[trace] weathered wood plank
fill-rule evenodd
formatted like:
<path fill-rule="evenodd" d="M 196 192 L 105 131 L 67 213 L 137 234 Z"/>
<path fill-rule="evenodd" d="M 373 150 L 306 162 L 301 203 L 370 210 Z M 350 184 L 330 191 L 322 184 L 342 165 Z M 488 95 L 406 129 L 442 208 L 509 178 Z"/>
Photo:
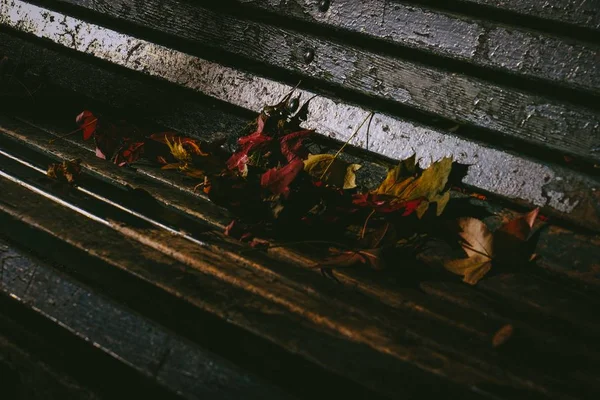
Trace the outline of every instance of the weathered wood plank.
<path fill-rule="evenodd" d="M 600 227 L 598 181 L 558 166 L 550 165 L 497 150 L 381 114 L 375 114 L 368 138 L 360 134 L 351 143 L 394 159 L 404 159 L 414 152 L 421 160 L 429 160 L 451 155 L 459 162 L 472 165 L 463 182 L 501 196 L 548 207 L 547 212 L 593 229 Z M 100 32 L 103 39 L 87 49 L 93 55 L 137 71 L 143 71 L 152 76 L 159 76 L 166 80 L 206 94 L 214 98 L 251 110 L 258 110 L 266 104 L 275 104 L 291 87 L 190 56 L 95 26 L 93 32 Z M 86 94 L 116 101 L 123 105 L 123 99 L 132 99 L 148 105 L 150 97 L 140 101 L 139 97 L 111 84 L 113 78 L 120 82 L 128 81 L 124 77 L 104 71 L 88 64 L 3 34 L 4 53 L 16 59 L 24 59 L 38 66 L 41 73 L 51 80 Z M 316 97 L 311 102 L 306 127 L 343 141 L 348 139 L 369 111 L 326 97 Z M 169 59 L 169 64 L 152 62 L 158 54 L 161 60 Z M 299 90 L 305 100 L 314 93 Z M 166 121 L 171 109 L 166 107 L 163 114 Z M 180 99 L 170 96 L 174 104 L 182 104 Z M 170 118 L 169 125 L 177 126 L 176 118 Z M 145 48 L 142 55 L 126 56 L 140 51 Z M 190 121 L 194 121 L 194 115 L 186 115 Z M 197 120 L 205 127 L 207 120 Z M 126 87 L 142 87 L 131 83 Z M 96 78 L 104 83 L 98 86 Z M 221 130 L 209 127 L 209 131 Z M 109 86 L 115 93 L 107 91 Z M 73 25 L 74 20 L 66 18 Z M 53 62 L 39 62 L 45 59 Z"/>
<path fill-rule="evenodd" d="M 490 13 L 495 9 L 500 10 L 508 10 L 520 14 L 561 22 L 565 22 L 576 25 L 597 30 L 600 30 L 600 2 L 597 0 L 555 0 L 551 1 L 535 0 L 522 1 L 520 0 L 459 0 L 459 2 L 486 6 L 491 8 Z"/>
<path fill-rule="evenodd" d="M 51 147 L 47 146 L 47 136 L 72 129 L 69 122 L 59 126 L 52 122 L 52 118 L 40 118 L 43 112 L 31 109 L 32 113 L 38 117 L 29 116 L 25 118 L 44 129 L 33 129 L 5 118 L 1 120 L 5 133 L 36 147 L 42 151 L 48 151 L 60 159 L 81 158 L 88 169 L 106 179 L 140 188 L 151 193 L 159 200 L 209 223 L 222 230 L 232 218 L 218 207 L 205 204 L 200 213 L 195 210 L 194 204 L 202 195 L 193 191 L 194 183 L 187 181 L 181 176 L 141 165 L 136 167 L 138 172 L 156 182 L 162 182 L 189 194 L 192 198 L 176 197 L 163 187 L 147 181 L 141 181 L 127 170 L 116 168 L 95 157 L 91 143 L 84 143 L 78 140 L 58 142 Z M 592 278 L 596 272 L 599 248 L 593 244 L 599 240 L 597 236 L 578 234 L 563 228 L 551 225 L 542 231 L 538 247 L 539 265 L 549 268 L 561 275 L 585 274 L 588 278 L 583 284 L 591 285 L 595 282 Z M 364 282 L 357 282 L 351 277 L 351 284 L 356 285 L 367 293 L 378 293 L 377 296 L 394 305 L 406 303 L 404 298 L 396 299 L 396 289 L 392 287 L 387 290 L 382 288 L 375 290 Z M 292 260 L 293 264 L 309 266 L 315 264 L 313 260 L 287 254 L 286 249 L 276 249 L 276 253 L 281 252 L 283 257 Z M 490 210 L 494 214 L 511 217 L 515 216 L 514 211 L 496 207 Z M 491 203 L 483 202 L 483 206 L 492 207 Z M 80 108 L 75 108 L 72 113 L 75 114 Z M 575 253 L 571 249 L 579 249 Z"/>
<path fill-rule="evenodd" d="M 327 11 L 321 11 L 317 2 L 309 0 L 297 0 L 289 2 L 282 2 L 275 0 L 234 0 L 231 2 L 259 8 L 263 12 L 276 13 L 282 16 L 289 16 L 307 22 L 349 31 L 392 43 L 430 52 L 437 55 L 458 59 L 480 66 L 492 68 L 521 76 L 531 77 L 598 93 L 600 83 L 597 66 L 598 47 L 594 44 L 584 43 L 514 27 L 509 27 L 486 20 L 442 12 L 425 6 L 387 0 L 356 2 L 351 0 L 331 1 Z M 518 1 L 524 8 L 533 3 L 543 3 L 537 1 Z M 596 21 L 600 21 L 596 10 Z M 130 12 L 136 12 L 133 6 Z M 101 0 L 94 3 L 105 3 Z"/>
<path fill-rule="evenodd" d="M 451 364 L 455 364 L 451 359 L 447 351 L 442 357 L 442 355 L 436 356 L 434 354 L 434 359 L 427 361 L 427 365 L 431 365 L 428 369 L 435 365 L 435 370 L 439 370 L 441 364 L 442 365 L 450 363 Z M 278 294 L 279 290 L 273 287 L 273 285 L 282 286 L 278 282 L 278 280 L 271 280 L 269 286 L 269 290 L 272 294 L 268 297 L 276 304 L 284 305 L 279 298 L 283 293 Z M 302 313 L 304 316 L 312 320 L 311 314 L 314 313 L 314 309 L 310 304 L 312 302 L 306 297 L 303 303 L 297 303 L 293 298 L 289 298 L 296 304 L 294 307 L 300 307 L 300 304 L 302 304 L 302 308 L 306 309 Z M 368 327 L 369 325 L 369 329 L 371 341 L 369 346 L 372 350 L 374 345 L 377 346 L 376 343 L 378 341 L 377 337 L 379 336 L 376 332 L 377 328 L 373 324 L 374 320 L 371 324 L 367 324 Z M 334 314 L 338 316 L 335 318 L 340 318 L 348 320 L 349 315 L 345 314 L 348 313 L 355 315 L 351 319 L 355 318 L 359 315 L 356 314 L 358 310 L 354 310 L 343 307 L 347 310 L 344 314 L 338 312 L 342 310 L 335 311 Z M 411 362 L 412 362 L 422 367 L 425 365 L 422 363 L 426 362 L 425 354 L 421 355 L 416 358 L 414 353 L 416 349 L 412 349 L 413 354 L 410 358 Z M 328 314 L 333 315 L 331 311 L 325 313 L 321 306 L 320 314 L 323 316 L 320 318 L 326 318 L 326 320 L 319 319 L 320 323 L 325 323 L 325 325 L 330 325 L 326 322 L 328 317 L 324 316 Z M 479 370 L 476 374 L 474 369 L 469 373 L 470 377 L 466 379 L 482 379 L 475 377 L 482 374 Z M 387 347 L 387 351 L 391 351 L 393 354 L 400 355 L 396 353 L 398 349 L 397 344 L 391 346 Z M 57 210 L 54 210 L 53 215 L 54 219 L 62 219 L 61 213 Z M 250 275 L 242 274 L 246 277 L 242 280 L 244 286 L 252 283 L 248 279 Z M 385 368 L 392 368 L 392 370 L 387 372 L 393 373 L 392 372 L 400 373 L 393 365 L 388 363 L 388 366 Z M 186 253 L 192 250 L 188 248 L 182 249 L 181 244 L 183 243 L 178 243 L 177 248 Z M 84 233 L 79 229 L 81 226 L 77 223 L 77 229 L 73 230 L 80 236 Z M 338 308 L 335 301 L 333 302 L 328 302 L 327 304 L 334 309 Z M 224 259 L 221 259 L 219 267 L 223 270 L 223 268 L 228 269 L 223 263 Z M 166 244 L 165 242 L 166 238 L 164 236 L 160 237 L 156 237 L 157 240 L 161 240 L 161 242 Z M 352 328 L 353 334 L 352 332 L 352 336 L 356 341 L 357 337 L 356 334 L 359 333 Z M 146 232 L 145 233 L 147 240 L 151 240 L 152 233 Z M 466 365 L 462 366 L 454 365 L 453 368 L 461 370 L 466 367 Z M 422 353 L 424 349 L 425 343 L 420 343 L 420 349 L 419 353 Z M 341 328 L 340 323 L 345 324 L 340 320 L 338 319 L 334 326 L 338 326 Z M 35 217 L 38 224 L 42 221 L 39 220 L 40 215 L 36 215 Z M 481 360 L 477 362 L 478 368 L 482 368 Z M 206 257 L 203 257 L 203 263 L 207 262 L 205 261 L 214 262 L 206 259 Z M 536 390 L 542 390 L 543 393 L 549 393 L 540 387 Z M 19 218 L 26 218 L 25 214 L 21 213 Z M 72 223 L 74 219 L 72 213 L 69 219 Z M 97 227 L 95 236 L 98 237 L 99 227 Z M 456 371 L 452 375 L 455 379 L 457 378 Z M 293 311 L 289 307 L 284 306 L 288 311 Z M 503 370 L 501 375 L 505 376 L 506 372 L 507 371 Z M 365 376 L 361 376 L 361 380 L 365 381 L 366 377 Z M 395 334 L 396 339 L 396 343 L 400 337 Z M 305 332 L 303 339 L 308 339 Z M 364 356 L 360 358 L 364 361 L 366 355 L 362 355 Z M 197 268 L 201 265 L 196 263 L 195 268 Z M 500 373 L 500 370 L 497 370 L 494 374 Z M 251 291 L 259 294 L 256 292 L 257 288 Z M 248 318 L 248 314 L 244 314 L 246 319 Z M 411 341 L 415 339 L 415 337 L 411 336 Z M 173 253 L 170 255 L 175 255 L 178 259 L 177 254 Z M 510 379 L 515 379 L 516 377 L 515 375 Z M 531 384 L 527 384 L 528 387 L 531 387 Z M 150 242 L 146 241 L 146 244 L 150 244 Z M 472 341 L 469 346 L 473 346 Z M 304 346 L 300 347 L 305 350 Z M 13 191 L 9 190 L 9 194 Z M 206 263 L 202 265 L 206 267 Z M 178 273 L 182 270 L 178 269 Z M 456 358 L 455 354 L 452 358 Z M 576 377 L 572 377 L 572 379 L 576 379 Z M 552 381 L 548 381 L 549 385 Z M 511 385 L 515 385 L 514 381 Z M 74 240 L 71 237 L 70 241 Z M 343 336 L 347 335 L 344 332 Z M 475 376 L 472 376 L 471 374 L 475 374 Z M 491 370 L 486 373 L 492 372 Z M 84 238 L 85 236 L 88 234 L 84 234 Z M 311 308 L 313 311 L 309 311 Z M 343 314 L 346 317 L 342 317 Z M 342 334 L 342 331 L 338 332 Z M 263 332 L 264 335 L 267 332 Z M 314 338 L 310 339 L 314 341 Z M 373 359 L 373 356 L 369 357 Z M 487 369 L 490 367 L 484 367 Z M 506 380 L 506 377 L 502 378 Z M 312 323 L 317 322 L 316 320 Z M 460 343 L 458 341 L 457 345 Z M 371 365 L 376 365 L 375 363 Z M 544 379 L 540 377 L 539 379 Z M 566 382 L 561 383 L 565 384 Z M 239 272 L 239 265 L 238 270 Z M 272 334 L 271 332 L 268 333 Z M 398 390 L 399 388 L 395 389 Z M 36 206 L 39 207 L 39 205 Z M 148 250 L 145 251 L 148 252 Z M 443 374 L 446 375 L 446 373 Z M 537 387 L 537 385 L 534 386 Z"/>
<path fill-rule="evenodd" d="M 15 344 L 3 335 L 3 331 L 0 335 L 0 372 L 2 376 L 2 395 L 7 398 L 14 399 L 40 400 L 49 399 L 64 399 L 68 398 L 86 400 L 101 400 L 102 398 L 87 388 L 83 387 L 66 374 L 58 373 L 37 358 Z M 8 321 L 0 314 L 0 322 L 4 332 L 10 328 Z"/>
<path fill-rule="evenodd" d="M 419 335 L 423 335 L 427 333 L 424 331 L 422 331 L 423 327 L 427 325 L 424 320 L 420 319 L 418 316 L 414 315 L 410 319 L 416 321 L 420 321 L 410 328 L 413 330 L 419 334 Z M 377 310 L 376 308 L 370 312 L 374 313 L 387 320 L 390 319 L 396 319 L 390 315 L 387 314 L 384 309 Z M 579 354 L 584 354 L 581 350 L 577 350 L 574 346 L 567 345 L 567 349 L 569 347 L 571 354 L 570 358 L 576 350 Z M 350 294 L 346 294 L 342 297 L 344 298 L 344 302 L 350 304 L 352 301 L 353 296 L 349 295 Z M 417 301 L 416 307 L 423 308 L 423 303 L 421 298 L 421 300 L 417 300 L 413 298 L 412 302 L 413 301 Z M 294 281 L 301 281 L 305 279 L 302 277 L 294 274 Z M 178 244 L 176 247 L 179 249 L 183 249 L 186 248 L 185 244 Z M 452 317 L 451 318 L 451 313 L 447 315 L 452 319 L 460 320 L 460 316 Z M 280 272 L 279 279 L 284 279 L 282 274 L 280 273 L 285 273 L 283 268 Z M 554 336 L 553 340 L 556 341 L 558 340 L 559 344 L 560 342 L 565 339 L 558 339 Z M 558 357 L 563 357 L 567 356 L 565 354 L 561 355 L 557 353 L 554 354 Z M 544 348 L 540 351 L 546 352 L 550 351 L 547 349 Z M 402 317 L 399 315 L 400 316 L 402 321 L 406 321 L 406 317 Z M 327 301 L 327 304 L 331 305 L 335 303 L 330 302 L 332 301 Z M 474 342 L 471 341 L 469 347 L 473 346 Z M 586 356 L 591 356 L 591 353 L 587 352 L 589 353 L 584 353 L 588 355 Z M 484 340 L 487 335 L 483 332 Z M 483 348 L 477 351 L 482 353 Z M 472 324 L 473 323 L 469 320 L 470 321 L 466 323 L 468 324 Z M 426 305 L 425 307 L 430 308 L 430 305 Z M 428 342 L 431 343 L 428 345 L 430 345 L 434 344 L 432 342 Z M 318 286 L 313 282 L 312 286 L 313 285 Z M 460 346 L 456 343 L 455 346 L 459 346 L 460 349 Z M 145 234 L 142 232 L 140 232 L 140 234 Z M 363 301 L 363 303 L 363 308 L 365 305 Z M 407 300 L 408 299 L 403 300 L 406 302 Z M 535 339 L 531 341 L 535 342 Z M 287 268 L 291 267 L 292 266 L 288 266 Z M 448 351 L 447 349 L 444 351 Z M 454 337 L 457 338 L 457 336 Z M 485 328 L 484 331 L 485 333 Z"/>
<path fill-rule="evenodd" d="M 262 273 L 248 269 L 242 265 L 234 265 L 222 257 L 200 247 L 190 248 L 183 243 L 184 248 L 169 250 L 173 259 L 154 249 L 160 241 L 165 247 L 171 241 L 156 232 L 145 232 L 145 247 L 132 236 L 124 235 L 105 226 L 52 205 L 52 221 L 44 221 L 48 204 L 38 196 L 7 185 L 3 178 L 2 185 L 8 203 L 20 202 L 15 210 L 2 205 L 3 211 L 28 224 L 33 224 L 49 233 L 57 234 L 58 225 L 69 224 L 71 228 L 58 236 L 80 249 L 91 248 L 89 241 L 93 240 L 103 250 L 96 256 L 147 278 L 157 263 L 162 264 L 162 273 L 150 280 L 183 297 L 194 305 L 242 326 L 248 330 L 275 341 L 289 350 L 303 354 L 326 368 L 351 377 L 375 391 L 393 397 L 401 393 L 409 393 L 414 389 L 407 385 L 409 376 L 426 381 L 433 380 L 451 390 L 459 389 L 446 381 L 435 377 L 441 375 L 451 380 L 476 379 L 482 374 L 465 365 L 450 361 L 448 355 L 440 356 L 438 352 L 426 349 L 423 344 L 411 348 L 410 355 L 404 350 L 398 351 L 412 341 L 392 329 L 386 335 L 394 335 L 394 343 L 386 339 L 385 352 L 380 348 L 383 331 L 371 323 L 360 323 L 362 312 L 340 304 L 336 301 L 323 303 L 316 308 L 317 294 L 288 287 L 285 281 L 270 279 Z M 138 255 L 135 260 L 124 260 L 124 247 Z M 190 252 L 196 253 L 194 259 L 187 259 L 189 266 L 183 265 L 181 256 Z M 447 369 L 439 363 L 453 367 L 442 374 L 439 369 Z M 418 371 L 423 368 L 436 374 L 428 375 Z M 213 286 L 209 292 L 200 289 L 209 285 Z M 214 303 L 213 296 L 221 297 L 220 302 Z M 378 365 L 381 369 L 374 370 L 373 365 Z M 382 380 L 388 374 L 390 379 Z"/>
<path fill-rule="evenodd" d="M 189 3 L 172 1 L 168 9 L 147 1 L 142 8 L 132 6 L 130 13 L 122 13 L 122 5 L 112 3 L 96 8 L 83 4 L 89 8 L 126 21 L 149 27 L 210 48 L 255 60 L 308 77 L 383 99 L 394 101 L 421 111 L 438 115 L 458 123 L 491 130 L 512 138 L 596 162 L 600 162 L 600 152 L 592 150 L 600 147 L 600 116 L 589 110 L 519 91 L 491 84 L 458 74 L 452 74 L 433 68 L 392 57 L 360 50 L 353 47 L 261 23 L 252 23 L 214 11 L 189 5 Z M 551 64 L 538 53 L 536 68 L 546 68 Z M 489 131 L 476 133 L 477 138 L 483 141 L 494 140 Z M 314 59 L 307 63 L 303 57 L 308 50 L 314 52 Z M 42 20 L 28 19 L 30 24 L 47 24 Z M 79 37 L 78 41 L 91 41 L 90 37 Z M 513 52 L 519 51 L 512 45 L 505 48 Z M 165 17 L 174 23 L 163 24 Z M 506 53 L 498 47 L 496 54 Z M 6 24 L 14 25 L 9 19 Z M 74 47 L 82 47 L 82 42 Z"/>
<path fill-rule="evenodd" d="M 45 317 L 54 320 L 91 344 L 143 373 L 155 382 L 166 386 L 176 393 L 182 394 L 184 398 L 192 399 L 209 397 L 226 399 L 241 398 L 288 398 L 283 392 L 233 366 L 229 362 L 187 342 L 183 339 L 135 313 L 95 293 L 89 288 L 53 270 L 39 261 L 26 256 L 12 248 L 7 248 L 0 256 L 2 263 L 2 279 L 0 283 L 0 290 Z"/>

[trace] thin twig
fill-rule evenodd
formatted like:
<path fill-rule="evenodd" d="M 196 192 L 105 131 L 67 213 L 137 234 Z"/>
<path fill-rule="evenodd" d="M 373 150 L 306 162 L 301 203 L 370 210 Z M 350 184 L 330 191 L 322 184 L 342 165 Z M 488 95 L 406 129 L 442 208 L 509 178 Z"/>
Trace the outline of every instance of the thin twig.
<path fill-rule="evenodd" d="M 367 121 L 368 120 L 373 118 L 374 114 L 374 112 L 370 112 L 354 132 L 342 146 L 335 154 L 333 158 L 327 167 L 322 174 L 320 178 L 322 180 L 337 157 L 341 154 L 344 149 L 350 142 L 358 133 L 363 126 Z"/>
<path fill-rule="evenodd" d="M 360 237 L 361 239 L 364 238 L 366 231 L 368 223 L 370 219 L 375 212 L 375 209 L 373 209 L 366 219 L 362 228 Z"/>
<path fill-rule="evenodd" d="M 86 127 L 97 121 L 97 118 L 94 119 L 75 130 L 68 133 L 64 135 L 54 138 L 49 141 L 50 144 L 54 143 L 57 140 L 62 139 L 72 135 L 82 130 Z"/>

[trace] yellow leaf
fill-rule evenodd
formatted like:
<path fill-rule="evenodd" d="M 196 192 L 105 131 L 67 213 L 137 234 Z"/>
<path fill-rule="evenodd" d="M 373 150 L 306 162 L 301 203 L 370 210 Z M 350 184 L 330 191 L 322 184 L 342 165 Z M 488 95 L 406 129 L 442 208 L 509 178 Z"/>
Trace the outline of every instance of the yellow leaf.
<path fill-rule="evenodd" d="M 462 259 L 452 260 L 445 263 L 445 268 L 451 272 L 463 276 L 463 281 L 469 284 L 474 285 L 491 270 L 491 259 L 485 257 L 481 257 L 473 257 Z"/>
<path fill-rule="evenodd" d="M 396 197 L 396 201 L 404 202 L 414 200 L 421 198 L 426 200 L 417 208 L 417 215 L 419 219 L 424 215 L 428 208 L 430 203 L 436 203 L 437 207 L 436 214 L 441 215 L 450 197 L 449 191 L 444 191 L 452 166 L 452 158 L 446 158 L 434 163 L 428 168 L 424 170 L 418 176 L 418 169 L 415 163 L 415 156 L 412 157 L 399 163 L 395 168 L 391 169 L 383 182 L 375 191 L 376 194 Z"/>
<path fill-rule="evenodd" d="M 183 163 L 191 162 L 191 156 L 182 144 L 181 140 L 180 138 L 178 142 L 175 138 L 172 144 L 165 135 L 165 141 L 175 159 Z"/>
<path fill-rule="evenodd" d="M 315 178 L 323 181 L 327 184 L 347 189 L 351 189 L 356 187 L 356 179 L 355 172 L 362 167 L 358 164 L 351 164 L 329 154 L 320 154 L 314 155 L 310 154 L 304 162 L 304 170 Z"/>
<path fill-rule="evenodd" d="M 414 181 L 414 176 L 416 172 L 415 155 L 414 155 L 408 159 L 402 161 L 395 167 L 389 171 L 385 179 L 376 190 L 375 193 L 379 195 L 384 195 L 400 197 L 408 185 Z"/>

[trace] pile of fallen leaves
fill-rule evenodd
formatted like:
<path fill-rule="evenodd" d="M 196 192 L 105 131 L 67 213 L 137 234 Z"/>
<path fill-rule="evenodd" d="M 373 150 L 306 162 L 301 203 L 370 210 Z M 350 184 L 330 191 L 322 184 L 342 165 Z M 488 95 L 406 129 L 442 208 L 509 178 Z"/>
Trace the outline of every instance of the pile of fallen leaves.
<path fill-rule="evenodd" d="M 319 265 L 323 272 L 333 277 L 333 269 L 365 265 L 377 270 L 396 264 L 401 264 L 423 250 L 432 237 L 460 244 L 467 258 L 444 260 L 445 268 L 464 277 L 465 282 L 475 284 L 495 265 L 504 265 L 531 261 L 536 240 L 529 240 L 537 210 L 508 222 L 492 234 L 482 221 L 474 218 L 454 219 L 454 237 L 449 233 L 449 219 L 442 216 L 451 198 L 450 187 L 458 183 L 452 171 L 456 165 L 451 158 L 443 158 L 422 170 L 415 156 L 400 162 L 389 170 L 384 180 L 377 187 L 365 188 L 357 180 L 356 173 L 362 166 L 344 160 L 343 149 L 325 151 L 312 140 L 314 131 L 301 129 L 301 124 L 307 117 L 309 100 L 300 107 L 300 99 L 292 97 L 293 91 L 275 105 L 265 107 L 247 131 L 238 138 L 236 151 L 229 151 L 224 140 L 211 143 L 169 132 L 149 134 L 120 121 L 116 123 L 84 110 L 76 119 L 85 140 L 94 139 L 96 146 L 96 155 L 120 166 L 131 164 L 142 158 L 157 163 L 162 169 L 177 171 L 195 181 L 193 185 L 204 192 L 214 202 L 227 208 L 235 217 L 224 232 L 255 247 L 268 247 L 276 244 L 268 238 L 277 238 L 280 243 L 308 243 L 320 250 L 322 259 Z M 73 182 L 73 170 L 80 164 L 64 163 L 51 167 L 49 174 Z"/>

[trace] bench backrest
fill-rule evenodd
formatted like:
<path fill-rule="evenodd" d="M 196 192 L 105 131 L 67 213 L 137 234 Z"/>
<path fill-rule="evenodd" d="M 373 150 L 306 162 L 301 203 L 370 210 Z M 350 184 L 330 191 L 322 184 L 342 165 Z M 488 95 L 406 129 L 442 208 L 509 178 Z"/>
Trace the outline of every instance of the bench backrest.
<path fill-rule="evenodd" d="M 42 1 L 0 0 L 0 25 L 52 41 L 58 45 L 192 90 L 233 105 L 255 111 L 279 99 L 301 80 L 302 99 L 317 95 L 311 102 L 307 127 L 344 142 L 370 111 L 376 112 L 367 135 L 364 130 L 351 144 L 390 158 L 403 159 L 414 153 L 425 163 L 451 154 L 460 163 L 473 164 L 463 182 L 482 191 L 518 202 L 546 207 L 546 212 L 591 229 L 600 229 L 600 190 L 596 168 L 600 161 L 600 51 L 600 9 L 596 1 L 562 0 L 548 7 L 544 1 L 507 1 L 469 0 L 444 2 L 375 0 L 371 1 L 337 0 L 312 1 L 244 0 L 199 1 L 67 0 Z"/>

